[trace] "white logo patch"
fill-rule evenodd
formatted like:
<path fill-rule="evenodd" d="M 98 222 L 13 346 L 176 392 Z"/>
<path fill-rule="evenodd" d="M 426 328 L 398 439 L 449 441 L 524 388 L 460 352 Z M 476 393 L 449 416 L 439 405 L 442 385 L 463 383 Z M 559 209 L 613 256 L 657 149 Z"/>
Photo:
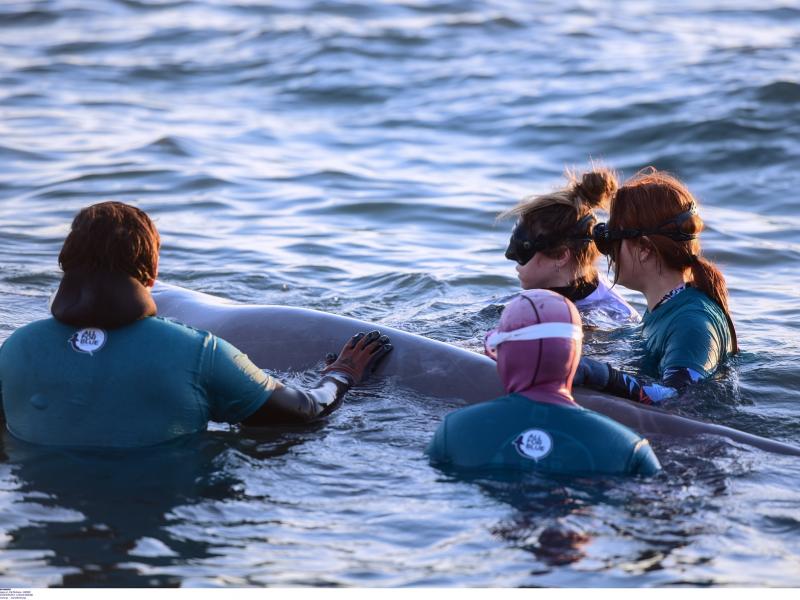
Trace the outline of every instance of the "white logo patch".
<path fill-rule="evenodd" d="M 77 331 L 70 337 L 69 342 L 74 350 L 78 352 L 91 354 L 102 349 L 106 342 L 107 335 L 104 330 L 97 328 L 86 328 Z"/>
<path fill-rule="evenodd" d="M 513 443 L 518 453 L 524 457 L 538 461 L 545 457 L 551 452 L 553 445 L 551 436 L 545 431 L 536 429 L 532 429 L 524 432 L 517 436 Z"/>

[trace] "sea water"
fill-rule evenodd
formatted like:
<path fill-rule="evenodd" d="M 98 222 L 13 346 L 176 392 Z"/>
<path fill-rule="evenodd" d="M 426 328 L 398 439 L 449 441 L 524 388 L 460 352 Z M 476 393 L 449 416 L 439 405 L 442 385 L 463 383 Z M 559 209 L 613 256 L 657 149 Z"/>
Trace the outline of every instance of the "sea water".
<path fill-rule="evenodd" d="M 629 176 L 649 165 L 673 171 L 697 194 L 706 225 L 703 248 L 727 276 L 742 352 L 712 383 L 674 410 L 783 441 L 800 443 L 798 263 L 800 256 L 800 9 L 780 0 L 656 1 L 394 0 L 10 0 L 0 5 L 0 342 L 19 325 L 48 315 L 47 301 L 59 282 L 57 254 L 76 210 L 107 198 L 136 204 L 152 215 L 162 235 L 161 279 L 243 302 L 305 306 L 390 325 L 476 350 L 519 283 L 503 252 L 511 224 L 495 217 L 527 195 L 555 189 L 565 167 L 585 168 L 595 158 Z M 0 464 L 0 586 L 559 586 L 800 585 L 800 465 L 796 458 L 773 455 L 715 438 L 653 438 L 665 472 L 650 480 L 459 480 L 430 467 L 422 451 L 443 416 L 460 402 L 435 400 L 375 381 L 349 395 L 343 407 L 323 424 L 289 429 L 240 431 L 224 426 L 163 448 L 124 453 L 84 453 L 31 447 L 4 436 Z M 621 366 L 632 360 L 630 338 L 598 335 L 588 346 Z M 313 374 L 288 373 L 289 382 L 314 382 Z M 642 297 L 621 290 L 641 310 Z"/>

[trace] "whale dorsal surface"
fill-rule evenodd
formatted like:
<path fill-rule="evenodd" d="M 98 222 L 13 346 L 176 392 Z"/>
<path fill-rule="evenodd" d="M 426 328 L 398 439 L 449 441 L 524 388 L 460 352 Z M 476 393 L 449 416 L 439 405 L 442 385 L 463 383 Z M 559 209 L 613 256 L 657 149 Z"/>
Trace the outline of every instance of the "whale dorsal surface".
<path fill-rule="evenodd" d="M 493 362 L 487 357 L 456 346 L 392 328 L 311 309 L 273 305 L 245 305 L 158 281 L 152 290 L 159 315 L 214 334 L 226 340 L 247 354 L 254 363 L 264 369 L 283 372 L 301 371 L 320 366 L 325 353 L 339 350 L 344 341 L 357 332 L 378 329 L 391 338 L 394 350 L 378 368 L 375 376 L 392 378 L 397 385 L 408 388 L 433 399 L 457 399 L 468 405 L 505 395 Z M 768 451 L 800 456 L 800 448 L 726 427 L 686 418 L 604 394 L 576 388 L 573 394 L 580 405 L 608 416 L 644 435 L 693 436 L 707 434 L 718 435 Z"/>
<path fill-rule="evenodd" d="M 302 371 L 320 365 L 327 352 L 338 352 L 345 341 L 357 332 L 377 329 L 390 336 L 394 349 L 378 368 L 375 375 L 394 378 L 398 384 L 435 398 L 461 398 L 466 403 L 474 403 L 494 398 L 504 394 L 492 360 L 484 356 L 441 342 L 388 327 L 310 309 L 272 305 L 252 305 L 238 304 L 205 294 L 158 282 L 152 291 L 160 315 L 196 328 L 206 330 L 226 340 L 247 354 L 254 363 L 264 369 L 276 371 Z"/>

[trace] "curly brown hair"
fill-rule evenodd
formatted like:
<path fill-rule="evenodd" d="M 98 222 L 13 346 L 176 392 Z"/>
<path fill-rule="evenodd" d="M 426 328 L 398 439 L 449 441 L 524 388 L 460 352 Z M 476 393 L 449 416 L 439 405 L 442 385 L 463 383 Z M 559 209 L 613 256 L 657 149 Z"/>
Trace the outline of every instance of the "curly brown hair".
<path fill-rule="evenodd" d="M 502 214 L 500 218 L 517 217 L 522 223 L 532 240 L 540 235 L 555 242 L 541 253 L 553 258 L 560 256 L 568 248 L 577 262 L 578 279 L 592 280 L 596 274 L 595 262 L 599 257 L 599 253 L 594 243 L 587 240 L 591 233 L 591 223 L 586 224 L 588 230 L 578 232 L 574 230 L 582 219 L 592 214 L 595 208 L 606 208 L 610 199 L 616 191 L 618 186 L 616 172 L 602 167 L 595 167 L 590 171 L 582 174 L 580 179 L 570 171 L 565 172 L 569 183 L 563 188 L 548 194 L 527 197 L 517 206 Z"/>
<path fill-rule="evenodd" d="M 91 272 L 121 272 L 127 274 L 144 284 L 156 278 L 157 273 L 160 237 L 154 224 L 145 212 L 133 206 L 115 201 L 107 201 L 84 208 L 75 216 L 69 233 L 59 255 L 59 264 L 64 272 L 81 270 Z"/>

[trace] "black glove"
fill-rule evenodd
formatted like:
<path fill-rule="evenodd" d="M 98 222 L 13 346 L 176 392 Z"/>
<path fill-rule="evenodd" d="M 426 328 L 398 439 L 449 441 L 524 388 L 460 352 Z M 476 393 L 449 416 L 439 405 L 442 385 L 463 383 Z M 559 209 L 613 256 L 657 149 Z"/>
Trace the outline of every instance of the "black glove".
<path fill-rule="evenodd" d="M 377 331 L 373 331 L 366 334 L 360 333 L 353 336 L 344 346 L 338 355 L 330 354 L 326 355 L 326 366 L 321 372 L 326 373 L 335 372 L 342 373 L 349 378 L 352 385 L 360 384 L 364 378 L 375 370 L 377 366 L 393 348 L 388 337 Z"/>

